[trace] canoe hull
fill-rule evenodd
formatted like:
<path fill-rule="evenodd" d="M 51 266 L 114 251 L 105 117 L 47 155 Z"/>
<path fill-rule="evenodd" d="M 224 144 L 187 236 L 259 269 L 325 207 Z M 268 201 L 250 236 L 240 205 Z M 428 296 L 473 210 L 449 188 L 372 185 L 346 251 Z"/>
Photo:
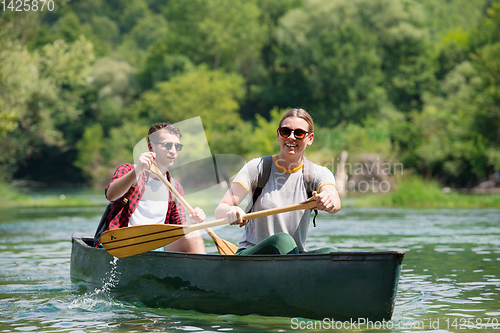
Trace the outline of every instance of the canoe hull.
<path fill-rule="evenodd" d="M 103 249 L 90 248 L 81 237 L 74 236 L 72 240 L 71 275 L 73 282 L 84 282 L 99 286 L 112 286 L 111 291 L 119 299 L 126 301 L 139 301 L 150 307 L 173 308 L 211 313 L 244 315 L 253 314 L 272 316 L 298 317 L 314 319 L 355 320 L 362 318 L 374 321 L 389 320 L 392 316 L 404 252 L 344 252 L 325 254 L 309 254 L 278 256 L 270 255 L 239 256 L 205 255 L 165 252 L 150 252 L 126 258 L 114 258 Z"/>

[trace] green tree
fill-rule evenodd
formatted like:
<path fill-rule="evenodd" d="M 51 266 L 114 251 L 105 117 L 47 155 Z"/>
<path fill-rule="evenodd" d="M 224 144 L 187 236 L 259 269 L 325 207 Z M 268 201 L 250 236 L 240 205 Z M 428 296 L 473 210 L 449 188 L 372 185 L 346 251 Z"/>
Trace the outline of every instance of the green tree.
<path fill-rule="evenodd" d="M 239 135 L 250 132 L 251 126 L 243 123 L 238 112 L 245 93 L 243 78 L 236 74 L 219 71 L 209 70 L 206 66 L 202 65 L 182 74 L 172 77 L 169 81 L 159 82 L 154 89 L 143 93 L 140 98 L 128 111 L 129 118 L 139 121 L 145 121 L 150 124 L 164 121 L 174 123 L 194 117 L 201 117 L 206 134 L 212 148 L 212 153 L 226 153 L 243 154 L 249 150 L 248 141 L 242 140 Z"/>
<path fill-rule="evenodd" d="M 484 111 L 484 123 L 489 123 L 488 127 L 483 128 L 486 136 L 487 134 L 489 139 L 497 143 L 500 143 L 500 129 L 498 125 L 500 118 L 500 59 L 498 56 L 500 49 L 500 40 L 499 42 L 487 45 L 478 50 L 476 54 L 472 55 L 473 64 L 478 71 L 483 83 L 483 94 L 479 100 L 481 102 L 480 106 Z"/>
<path fill-rule="evenodd" d="M 0 110 L 1 118 L 8 120 L 1 127 L 2 140 L 8 141 L 10 145 L 0 147 L 0 159 L 2 163 L 2 176 L 4 180 L 9 179 L 19 165 L 34 153 L 43 145 L 52 146 L 56 149 L 63 150 L 67 149 L 64 133 L 64 127 L 77 120 L 81 113 L 79 106 L 81 90 L 85 87 L 89 73 L 89 69 L 93 59 L 92 44 L 82 37 L 72 44 L 68 44 L 61 40 L 45 46 L 41 52 L 28 52 L 27 48 L 14 41 L 7 39 L 0 40 L 0 60 L 0 103 L 4 107 Z"/>
<path fill-rule="evenodd" d="M 123 124 L 113 128 L 109 131 L 109 135 L 105 137 L 103 129 L 98 122 L 86 128 L 81 140 L 77 144 L 78 154 L 75 162 L 75 166 L 81 169 L 84 173 L 88 183 L 95 187 L 103 187 L 109 182 L 118 166 L 123 163 L 134 163 L 132 152 L 136 144 L 146 136 L 150 125 L 144 124 L 140 122 L 128 120 L 124 120 Z"/>
<path fill-rule="evenodd" d="M 126 108 L 134 101 L 137 88 L 135 82 L 135 71 L 127 62 L 114 60 L 110 58 L 100 58 L 90 69 L 91 74 L 88 86 L 88 94 L 92 93 L 92 97 L 93 103 L 90 103 L 89 108 L 85 114 L 88 122 L 98 122 L 108 132 L 110 128 L 118 126 L 123 123 L 123 118 Z"/>
<path fill-rule="evenodd" d="M 376 115 L 381 108 L 389 102 L 394 104 L 397 109 L 405 111 L 419 106 L 422 93 L 431 87 L 433 79 L 433 69 L 428 59 L 425 31 L 421 25 L 416 7 L 403 1 L 396 0 L 372 1 L 366 0 L 346 1 L 321 1 L 306 1 L 303 7 L 291 11 L 280 20 L 280 27 L 277 32 L 280 45 L 278 64 L 281 70 L 296 73 L 297 79 L 291 82 L 303 80 L 307 86 L 294 86 L 310 93 L 314 98 L 301 100 L 300 92 L 291 93 L 289 98 L 299 97 L 290 103 L 305 106 L 317 113 L 317 118 L 327 125 L 332 126 L 343 120 L 360 122 L 368 115 Z M 280 82 L 280 86 L 286 87 L 288 82 Z"/>
<path fill-rule="evenodd" d="M 282 114 L 287 110 L 281 110 L 275 107 L 270 113 L 270 119 L 268 122 L 265 118 L 258 114 L 256 114 L 256 125 L 253 130 L 251 138 L 252 144 L 252 151 L 256 156 L 253 157 L 275 154 L 279 151 L 279 147 L 276 139 L 277 137 L 277 125 L 280 121 Z"/>
<path fill-rule="evenodd" d="M 117 57 L 124 58 L 136 69 L 142 71 L 145 67 L 148 56 L 148 48 L 166 37 L 168 30 L 168 25 L 166 19 L 161 15 L 156 14 L 152 15 L 148 15 L 138 20 L 136 25 L 132 28 L 128 34 L 124 36 L 123 41 L 117 48 L 115 53 Z M 148 86 L 148 88 L 154 86 L 154 83 Z"/>
<path fill-rule="evenodd" d="M 474 101 L 477 106 L 477 111 L 475 114 L 473 128 L 475 132 L 480 133 L 486 147 L 485 153 L 487 162 L 486 171 L 489 175 L 496 171 L 500 171 L 500 73 L 500 60 L 498 56 L 500 49 L 500 41 L 493 44 L 489 44 L 480 49 L 476 54 L 472 56 L 474 66 L 478 71 L 482 84 L 481 90 Z"/>
<path fill-rule="evenodd" d="M 135 106 L 129 110 L 132 117 L 136 116 L 140 118 L 147 119 L 151 122 L 167 121 L 173 123 L 193 117 L 200 116 L 208 136 L 216 132 L 224 133 L 237 127 L 241 121 L 237 111 L 244 96 L 243 80 L 239 75 L 210 70 L 201 65 L 194 70 L 172 78 L 168 81 L 158 83 L 156 89 L 145 92 Z"/>
<path fill-rule="evenodd" d="M 81 169 L 85 176 L 89 179 L 92 184 L 99 184 L 107 173 L 107 165 L 104 164 L 104 160 L 103 151 L 105 147 L 104 136 L 102 126 L 98 122 L 86 128 L 81 139 L 76 146 L 78 150 L 78 155 L 74 165 Z"/>
<path fill-rule="evenodd" d="M 430 33 L 432 39 L 439 43 L 440 39 L 447 35 L 449 31 L 454 31 L 459 27 L 465 31 L 475 28 L 482 16 L 490 0 L 449 0 L 445 1 L 425 0 L 417 0 L 416 2 L 420 4 L 425 15 L 425 24 Z"/>
<path fill-rule="evenodd" d="M 276 69 L 275 65 L 276 61 L 278 46 L 276 35 L 279 19 L 291 10 L 302 6 L 304 0 L 284 0 L 280 1 L 270 0 L 256 0 L 261 13 L 259 20 L 259 24 L 263 27 L 266 34 L 259 58 L 248 58 L 247 66 L 241 69 L 241 71 L 247 83 L 247 90 L 245 102 L 240 110 L 240 113 L 244 119 L 251 121 L 255 120 L 255 114 L 260 114 L 268 119 L 269 111 L 278 106 L 283 108 L 288 107 L 290 102 L 287 87 L 294 85 L 301 85 L 301 81 L 285 72 Z M 288 82 L 285 86 L 281 85 L 277 87 L 276 82 Z M 304 97 L 309 92 L 305 91 L 303 93 Z"/>
<path fill-rule="evenodd" d="M 449 73 L 445 77 L 440 86 L 440 96 L 427 96 L 423 112 L 412 112 L 410 122 L 395 124 L 395 139 L 401 150 L 401 158 L 407 167 L 412 167 L 429 178 L 437 178 L 444 183 L 461 187 L 473 185 L 500 169 L 500 153 L 497 140 L 498 130 L 496 125 L 499 121 L 498 114 L 487 93 L 487 85 L 478 68 L 472 63 L 467 61 L 457 66 Z M 491 64 L 487 69 L 493 73 L 495 69 Z M 489 117 L 484 120 L 486 113 Z"/>
<path fill-rule="evenodd" d="M 154 43 L 149 49 L 145 63 L 144 69 L 137 75 L 142 88 L 145 90 L 149 90 L 156 86 L 156 84 L 163 81 L 167 81 L 174 77 L 194 70 L 195 66 L 186 56 L 179 54 L 170 54 L 164 50 L 164 48 L 158 43 Z"/>
<path fill-rule="evenodd" d="M 439 49 L 437 57 L 438 64 L 438 68 L 436 72 L 436 76 L 438 80 L 442 80 L 446 74 L 450 72 L 454 67 L 468 59 L 470 51 L 470 40 L 471 36 L 470 32 L 464 31 L 460 26 L 457 29 L 451 30 L 445 35 L 437 46 Z"/>
<path fill-rule="evenodd" d="M 256 57 L 261 49 L 265 35 L 264 27 L 259 24 L 260 11 L 255 1 L 229 0 L 195 0 L 189 1 L 171 0 L 165 8 L 165 14 L 169 23 L 172 34 L 169 38 L 168 44 L 179 53 L 186 55 L 197 64 L 206 63 L 215 69 L 222 68 L 234 68 L 235 64 L 244 62 L 249 56 Z"/>

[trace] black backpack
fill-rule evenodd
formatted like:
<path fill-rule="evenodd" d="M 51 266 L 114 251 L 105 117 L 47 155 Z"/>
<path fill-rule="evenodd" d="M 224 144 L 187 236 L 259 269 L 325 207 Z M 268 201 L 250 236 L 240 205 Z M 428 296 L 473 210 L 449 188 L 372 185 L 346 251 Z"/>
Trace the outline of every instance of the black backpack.
<path fill-rule="evenodd" d="M 261 195 L 262 191 L 269 179 L 272 165 L 273 161 L 272 155 L 262 157 L 262 167 L 259 171 L 258 179 L 256 188 L 253 191 L 252 200 L 249 204 L 246 209 L 247 214 L 251 212 L 258 197 Z M 313 163 L 304 157 L 303 173 L 304 185 L 307 193 L 307 197 L 310 198 L 314 189 L 314 163 Z M 315 214 L 313 218 L 313 224 L 315 228 L 316 226 L 315 220 L 318 212 L 315 208 Z"/>
<path fill-rule="evenodd" d="M 101 234 L 107 230 L 109 226 L 110 221 L 125 207 L 129 199 L 135 188 L 135 186 L 131 186 L 131 187 L 127 192 L 120 200 L 120 202 L 116 205 L 114 210 L 112 212 L 111 209 L 112 203 L 109 203 L 104 212 L 102 216 L 94 236 L 94 247 L 98 246 L 100 242 L 100 238 Z"/>

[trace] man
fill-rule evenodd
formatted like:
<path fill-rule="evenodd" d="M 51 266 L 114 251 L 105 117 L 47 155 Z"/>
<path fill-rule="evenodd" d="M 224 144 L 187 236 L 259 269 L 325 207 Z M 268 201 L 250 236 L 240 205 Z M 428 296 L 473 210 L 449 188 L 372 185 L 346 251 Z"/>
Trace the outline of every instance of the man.
<path fill-rule="evenodd" d="M 207 215 L 198 206 L 186 219 L 184 207 L 177 201 L 162 182 L 152 173 L 148 171 L 155 161 L 158 168 L 175 187 L 179 193 L 183 194 L 182 186 L 170 176 L 168 171 L 175 161 L 183 147 L 180 141 L 182 135 L 176 126 L 166 123 L 161 123 L 150 127 L 148 134 L 148 145 L 149 151 L 141 154 L 136 165 L 128 164 L 123 164 L 118 167 L 110 184 L 106 187 L 105 194 L 107 199 L 113 203 L 110 211 L 114 211 L 114 206 L 119 204 L 125 196 L 129 196 L 126 205 L 114 216 L 110 217 L 108 230 L 130 226 L 149 224 L 190 224 L 203 222 Z M 207 253 L 200 232 L 194 232 L 164 247 L 165 251 L 200 253 Z M 132 193 L 127 195 L 128 190 Z"/>

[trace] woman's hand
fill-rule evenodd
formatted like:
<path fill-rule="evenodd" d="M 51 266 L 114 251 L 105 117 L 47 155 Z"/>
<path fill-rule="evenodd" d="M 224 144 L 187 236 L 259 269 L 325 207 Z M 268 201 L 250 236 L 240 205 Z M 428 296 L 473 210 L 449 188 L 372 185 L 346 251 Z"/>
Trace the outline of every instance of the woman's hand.
<path fill-rule="evenodd" d="M 241 208 L 237 206 L 231 206 L 228 211 L 226 217 L 227 220 L 229 224 L 234 225 L 238 225 L 241 227 L 245 226 L 247 224 L 247 220 L 243 220 L 242 218 L 245 214 L 244 210 Z"/>
<path fill-rule="evenodd" d="M 341 208 L 335 206 L 335 201 L 333 196 L 327 191 L 322 191 L 318 193 L 314 190 L 313 195 L 317 196 L 316 202 L 317 204 L 317 209 L 320 210 L 327 211 L 325 212 L 332 213 L 336 212 Z"/>

